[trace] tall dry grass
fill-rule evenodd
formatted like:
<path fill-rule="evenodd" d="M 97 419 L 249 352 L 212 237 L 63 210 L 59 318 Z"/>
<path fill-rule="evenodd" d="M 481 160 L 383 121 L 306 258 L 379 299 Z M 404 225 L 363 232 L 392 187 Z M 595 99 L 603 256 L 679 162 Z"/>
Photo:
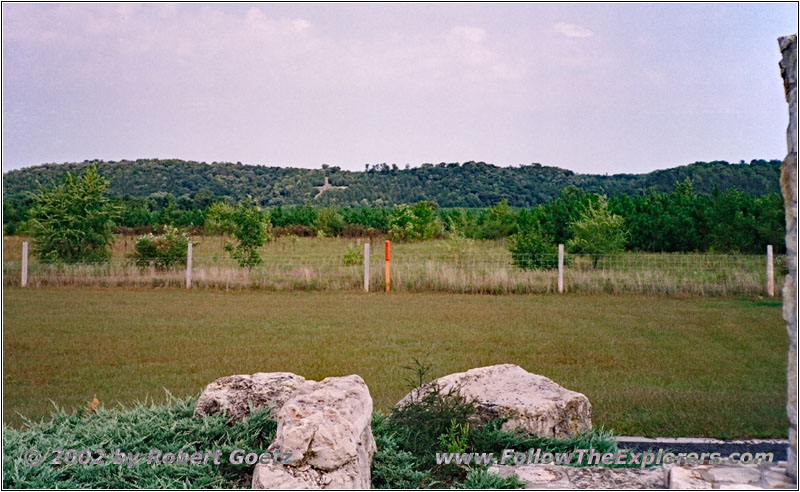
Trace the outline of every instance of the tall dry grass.
<path fill-rule="evenodd" d="M 567 292 L 724 296 L 740 295 L 757 296 L 765 293 L 765 257 L 756 255 L 724 255 L 624 253 L 615 255 L 566 255 L 564 279 Z M 283 238 L 262 248 L 263 263 L 251 269 L 238 267 L 222 249 L 224 238 L 195 238 L 192 278 L 192 287 L 202 289 L 324 290 L 363 290 L 363 264 L 346 265 L 343 256 L 349 241 L 335 239 Z M 557 288 L 557 270 L 523 270 L 512 265 L 511 256 L 500 241 L 484 242 L 459 239 L 392 245 L 391 289 L 400 292 L 438 292 L 494 294 L 555 292 Z M 68 265 L 51 265 L 39 263 L 32 257 L 29 263 L 28 282 L 31 287 L 60 286 L 129 287 L 181 287 L 185 285 L 185 267 L 164 270 L 137 267 L 125 254 L 130 245 L 117 241 L 111 261 L 103 263 Z M 385 286 L 383 244 L 375 241 L 371 246 L 370 271 L 370 291 L 382 291 Z M 4 240 L 3 282 L 7 287 L 20 284 L 20 258 L 11 256 L 12 247 Z M 784 273 L 782 258 L 775 258 L 775 292 L 779 295 Z"/>

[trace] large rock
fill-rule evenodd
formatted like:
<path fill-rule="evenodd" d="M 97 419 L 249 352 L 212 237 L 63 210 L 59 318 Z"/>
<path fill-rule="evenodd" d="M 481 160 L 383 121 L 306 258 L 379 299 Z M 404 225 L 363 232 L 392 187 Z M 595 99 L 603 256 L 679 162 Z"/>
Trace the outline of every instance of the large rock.
<path fill-rule="evenodd" d="M 798 457 L 797 435 L 798 425 L 797 419 L 798 407 L 797 399 L 798 390 L 797 360 L 798 330 L 797 308 L 798 266 L 797 256 L 798 240 L 798 210 L 797 113 L 798 104 L 797 97 L 797 34 L 779 38 L 779 44 L 782 55 L 780 66 L 789 112 L 789 124 L 787 130 L 787 154 L 782 165 L 781 176 L 781 186 L 784 199 L 786 218 L 786 266 L 788 271 L 783 290 L 783 314 L 786 324 L 789 341 L 787 381 L 787 413 L 789 420 L 789 448 L 787 452 L 787 474 L 797 479 Z"/>
<path fill-rule="evenodd" d="M 276 436 L 268 450 L 272 452 L 291 453 L 288 465 L 272 464 L 258 464 L 254 469 L 252 488 L 329 488 L 342 489 L 369 488 L 371 481 L 370 468 L 376 446 L 371 430 L 372 400 L 367 387 L 362 378 L 356 375 L 351 376 L 327 378 L 320 382 L 306 385 L 292 395 L 277 412 L 276 416 L 278 424 Z"/>
<path fill-rule="evenodd" d="M 643 469 L 635 468 L 612 468 L 599 466 L 585 467 L 577 467 L 554 465 L 524 465 L 518 466 L 492 465 L 487 472 L 504 477 L 515 475 L 524 483 L 527 489 L 665 489 L 665 473 L 661 467 L 651 467 Z"/>
<path fill-rule="evenodd" d="M 331 377 L 319 382 L 312 381 L 291 373 L 279 372 L 231 376 L 218 379 L 207 386 L 197 403 L 194 414 L 198 417 L 222 412 L 234 420 L 245 420 L 250 414 L 251 409 L 268 408 L 277 422 L 276 435 L 267 452 L 288 454 L 287 464 L 256 464 L 253 474 L 252 488 L 260 489 L 344 489 L 369 488 L 371 481 L 371 465 L 376 446 L 371 429 L 372 401 L 368 388 L 360 376 Z"/>
<path fill-rule="evenodd" d="M 740 464 L 680 466 L 665 466 L 667 489 L 730 489 L 734 490 L 755 489 L 797 489 L 796 485 L 786 474 L 786 462 L 751 464 L 744 465 Z"/>
<path fill-rule="evenodd" d="M 503 364 L 472 369 L 465 372 L 448 375 L 438 379 L 430 384 L 437 384 L 442 392 L 448 392 L 455 388 L 468 400 L 474 400 L 482 420 L 503 417 L 510 417 L 503 425 L 503 430 L 521 429 L 536 436 L 555 438 L 565 438 L 591 430 L 591 405 L 586 395 L 565 389 L 546 377 L 530 373 L 515 364 Z M 416 401 L 430 386 L 423 386 L 412 391 L 396 405 L 400 408 L 412 401 Z"/>
<path fill-rule="evenodd" d="M 258 373 L 251 375 L 237 375 L 220 378 L 206 386 L 204 391 L 199 398 L 193 415 L 198 416 L 220 413 L 224 413 L 234 420 L 240 421 L 245 419 L 249 416 L 251 408 L 270 408 L 272 415 L 276 414 L 284 404 L 293 394 L 314 381 L 306 381 L 303 377 L 287 372 L 276 372 L 272 373 Z"/>

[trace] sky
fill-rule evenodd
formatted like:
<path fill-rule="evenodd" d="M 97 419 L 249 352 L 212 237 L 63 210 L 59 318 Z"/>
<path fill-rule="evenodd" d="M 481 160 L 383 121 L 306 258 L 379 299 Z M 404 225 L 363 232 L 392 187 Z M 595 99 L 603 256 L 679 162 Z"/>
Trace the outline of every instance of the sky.
<path fill-rule="evenodd" d="M 798 31 L 797 3 L 628 4 L 412 3 L 372 4 L 204 4 L 2 3 L 2 167 L 3 171 L 45 163 L 160 158 L 317 168 L 325 164 L 355 171 L 376 163 L 418 166 L 424 163 L 483 161 L 502 166 L 539 163 L 585 173 L 639 173 L 702 161 L 784 158 L 788 117 L 778 65 L 780 58 L 777 37 Z"/>

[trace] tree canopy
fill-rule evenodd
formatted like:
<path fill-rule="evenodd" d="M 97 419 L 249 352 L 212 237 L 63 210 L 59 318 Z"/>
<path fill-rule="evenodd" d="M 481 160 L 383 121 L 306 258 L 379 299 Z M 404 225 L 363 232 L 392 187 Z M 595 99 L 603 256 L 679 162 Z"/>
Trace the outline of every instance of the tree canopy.
<path fill-rule="evenodd" d="M 780 161 L 755 160 L 748 163 L 730 164 L 724 161 L 702 162 L 644 174 L 618 174 L 612 175 L 578 174 L 568 170 L 536 164 L 511 167 L 500 167 L 482 162 L 426 164 L 406 169 L 382 164 L 367 167 L 366 171 L 355 172 L 333 167 L 321 169 L 300 169 L 224 163 L 204 163 L 171 159 L 149 159 L 133 161 L 86 161 L 82 163 L 48 164 L 4 173 L 3 185 L 4 197 L 9 205 L 17 206 L 25 192 L 37 190 L 38 184 L 50 186 L 59 182 L 66 171 L 77 173 L 94 164 L 98 172 L 109 180 L 111 195 L 149 200 L 159 207 L 170 201 L 175 209 L 204 209 L 216 200 L 234 204 L 250 196 L 261 206 L 302 205 L 309 202 L 316 206 L 379 207 L 428 201 L 437 203 L 442 208 L 462 207 L 469 208 L 490 207 L 505 199 L 510 207 L 529 207 L 556 199 L 561 189 L 574 186 L 588 193 L 604 194 L 611 197 L 623 194 L 632 196 L 650 189 L 670 193 L 675 183 L 690 179 L 697 194 L 710 195 L 715 188 L 722 192 L 732 187 L 758 196 L 779 191 Z M 321 190 L 326 176 L 331 186 L 346 188 Z"/>
<path fill-rule="evenodd" d="M 108 186 L 108 181 L 97 174 L 96 168 L 92 166 L 76 181 L 69 172 L 65 176 L 63 182 L 50 188 L 42 188 L 34 197 L 34 203 L 30 213 L 29 228 L 34 240 L 33 251 L 41 261 L 50 262 L 58 261 L 69 262 L 105 260 L 110 256 L 109 247 L 113 241 L 112 228 L 119 211 L 104 194 Z"/>

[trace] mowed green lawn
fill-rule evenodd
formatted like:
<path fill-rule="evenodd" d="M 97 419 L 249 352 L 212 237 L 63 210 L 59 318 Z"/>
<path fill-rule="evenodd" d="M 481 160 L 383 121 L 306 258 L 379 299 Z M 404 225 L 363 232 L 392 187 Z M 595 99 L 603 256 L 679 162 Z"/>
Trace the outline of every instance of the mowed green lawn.
<path fill-rule="evenodd" d="M 587 395 L 592 403 L 594 424 L 624 435 L 746 437 L 783 437 L 788 425 L 785 414 L 787 340 L 778 301 L 595 295 L 518 295 L 498 296 L 423 294 L 184 291 L 176 289 L 5 289 L 3 304 L 3 422 L 19 426 L 22 416 L 38 419 L 52 411 L 52 402 L 68 409 L 84 406 L 95 394 L 107 407 L 149 398 L 163 401 L 165 388 L 176 395 L 197 395 L 208 382 L 224 375 L 288 370 L 312 379 L 355 373 L 366 379 L 377 409 L 387 409 L 407 392 L 404 367 L 433 349 L 434 377 L 491 364 L 514 363 Z"/>

